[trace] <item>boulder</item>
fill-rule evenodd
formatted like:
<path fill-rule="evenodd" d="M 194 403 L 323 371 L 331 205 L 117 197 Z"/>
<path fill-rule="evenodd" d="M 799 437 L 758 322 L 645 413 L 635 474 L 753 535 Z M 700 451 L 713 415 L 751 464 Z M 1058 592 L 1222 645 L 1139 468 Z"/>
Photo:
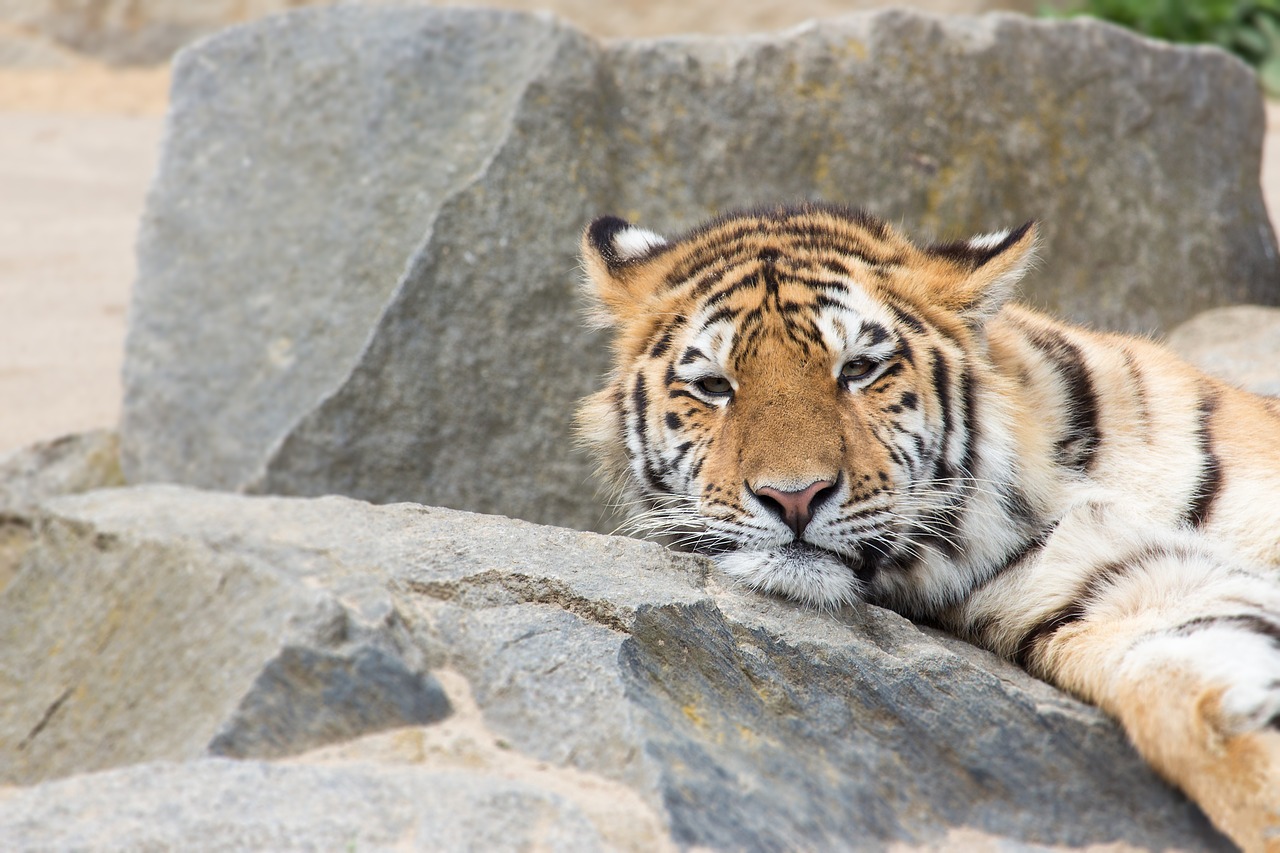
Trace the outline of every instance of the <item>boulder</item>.
<path fill-rule="evenodd" d="M 163 62 L 188 42 L 234 24 L 299 7 L 334 5 L 337 0 L 0 0 L 0 21 L 15 24 L 48 39 L 112 64 L 146 64 Z M 641 5 L 595 3 L 584 0 L 498 0 L 490 5 L 528 11 L 550 9 L 568 17 L 598 36 L 646 36 L 690 32 L 745 32 L 782 27 L 808 19 L 882 5 L 882 0 L 794 0 L 782 7 L 771 0 L 739 0 L 729 15 L 717 0 L 651 0 Z M 1070 0 L 914 0 L 913 6 L 935 12 L 966 13 L 1003 9 L 1034 13 L 1044 8 L 1066 9 Z M 0 67 L 7 60 L 4 35 L 0 33 Z M 48 55 L 42 51 L 32 58 L 38 61 Z M 387 0 L 363 0 L 367 5 Z"/>
<path fill-rule="evenodd" d="M 0 593 L 8 585 L 27 550 L 34 540 L 34 514 L 40 502 L 49 498 L 122 485 L 124 481 L 120 467 L 118 435 L 114 431 L 98 430 L 41 442 L 0 456 Z"/>
<path fill-rule="evenodd" d="M 1258 394 L 1280 396 L 1280 309 L 1262 306 L 1241 305 L 1209 310 L 1176 327 L 1170 334 L 1167 343 L 1184 358 L 1209 373 Z"/>
<path fill-rule="evenodd" d="M 660 231 L 677 231 L 729 207 L 807 198 L 853 203 L 939 239 L 1040 219 L 1042 262 L 1026 283 L 1030 301 L 1102 327 L 1147 330 L 1166 327 L 1207 307 L 1237 301 L 1280 302 L 1276 247 L 1257 183 L 1264 115 L 1256 81 L 1248 67 L 1217 49 L 1165 46 L 1094 21 L 1040 22 L 1014 15 L 944 18 L 899 11 L 854 15 L 771 35 L 598 43 L 550 17 L 476 9 L 347 8 L 304 11 L 229 31 L 183 52 L 176 63 L 167 141 L 143 222 L 125 365 L 123 460 L 129 482 L 171 481 L 208 488 L 301 495 L 341 493 L 380 503 L 409 500 L 606 532 L 617 524 L 590 482 L 591 463 L 573 451 L 569 414 L 606 368 L 604 342 L 580 326 L 575 295 L 577 236 L 591 217 L 612 211 Z"/>
<path fill-rule="evenodd" d="M 15 516 L 32 514 L 40 503 L 50 498 L 124 485 L 119 458 L 119 437 L 113 430 L 94 430 L 84 433 L 72 434 L 34 444 L 0 456 L 0 514 Z"/>
<path fill-rule="evenodd" d="M 106 840 L 124 847 L 161 845 L 196 837 L 209 846 L 325 847 L 345 843 L 454 847 L 461 840 L 543 843 L 556 848 L 812 849 L 981 842 L 987 846 L 1116 844 L 1142 848 L 1229 849 L 1189 802 L 1156 778 L 1106 717 L 982 651 L 870 606 L 820 614 L 722 585 L 708 562 L 641 542 L 415 505 L 377 506 L 349 499 L 249 497 L 148 485 L 50 500 L 39 513 L 39 537 L 0 602 L 0 765 L 8 782 L 30 786 L 0 793 L 0 837 L 39 849 Z"/>

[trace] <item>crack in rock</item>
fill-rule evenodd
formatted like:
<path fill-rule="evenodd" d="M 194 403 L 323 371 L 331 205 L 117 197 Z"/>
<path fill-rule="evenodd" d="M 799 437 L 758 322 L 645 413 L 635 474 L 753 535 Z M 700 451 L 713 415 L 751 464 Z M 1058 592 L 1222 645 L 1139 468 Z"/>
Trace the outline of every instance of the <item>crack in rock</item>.
<path fill-rule="evenodd" d="M 518 604 L 539 604 L 555 606 L 591 622 L 621 633 L 630 633 L 629 623 L 631 619 L 620 608 L 606 601 L 592 600 L 574 592 L 568 584 L 554 579 L 490 570 L 466 578 L 444 581 L 408 581 L 404 584 L 409 591 L 471 609 L 481 609 Z"/>

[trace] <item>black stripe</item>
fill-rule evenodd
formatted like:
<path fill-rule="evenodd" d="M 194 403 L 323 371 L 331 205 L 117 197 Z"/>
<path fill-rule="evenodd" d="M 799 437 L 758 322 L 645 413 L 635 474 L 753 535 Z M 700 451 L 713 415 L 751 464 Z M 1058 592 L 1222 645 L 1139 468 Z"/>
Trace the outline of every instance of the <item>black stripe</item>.
<path fill-rule="evenodd" d="M 832 308 L 842 311 L 846 311 L 850 309 L 844 303 L 825 294 L 819 294 L 814 300 L 812 304 L 815 309 Z"/>
<path fill-rule="evenodd" d="M 883 371 L 868 388 L 873 388 L 880 385 L 883 381 L 892 377 L 902 372 L 903 366 L 902 362 L 895 361 L 886 368 Z"/>
<path fill-rule="evenodd" d="M 1162 545 L 1152 545 L 1128 557 L 1104 563 L 1093 568 L 1072 595 L 1070 602 L 1051 612 L 1030 628 L 1019 641 L 1013 656 L 1014 662 L 1026 669 L 1042 643 L 1063 628 L 1086 617 L 1089 602 L 1096 600 L 1103 588 L 1152 560 L 1171 557 L 1186 559 L 1193 555 L 1182 550 Z"/>
<path fill-rule="evenodd" d="M 976 393 L 976 385 L 971 370 L 966 366 L 961 373 L 960 380 L 962 397 L 964 401 L 965 409 L 963 416 L 965 432 L 963 439 L 964 443 L 961 458 L 959 474 L 967 479 L 972 475 L 976 460 L 976 436 L 978 431 Z"/>
<path fill-rule="evenodd" d="M 1127 348 L 1122 351 L 1130 377 L 1134 401 L 1138 409 L 1140 425 L 1144 431 L 1149 431 L 1151 425 L 1150 408 L 1147 389 L 1140 368 L 1131 352 Z M 1146 438 L 1149 444 L 1153 436 L 1148 433 Z"/>
<path fill-rule="evenodd" d="M 932 353 L 934 359 L 933 382 L 937 392 L 942 412 L 942 441 L 934 461 L 933 478 L 946 483 L 940 489 L 948 494 L 951 505 L 929 514 L 925 520 L 928 529 L 922 530 L 918 540 L 936 548 L 950 559 L 958 559 L 963 551 L 961 539 L 958 534 L 960 517 L 973 459 L 972 429 L 974 416 L 972 379 L 967 369 L 961 373 L 961 395 L 966 409 L 961 412 L 955 411 L 950 385 L 950 371 L 942 357 L 941 351 L 935 349 Z M 956 435 L 962 428 L 964 432 L 960 467 L 953 466 L 948 459 Z"/>
<path fill-rule="evenodd" d="M 1014 485 L 1005 485 L 1000 487 L 1001 499 L 1007 513 L 1020 521 L 1025 526 L 1031 526 L 1036 521 L 1036 514 L 1026 493 Z"/>
<path fill-rule="evenodd" d="M 926 250 L 935 255 L 944 258 L 969 269 L 977 269 L 1006 250 L 1024 236 L 1034 222 L 1028 222 L 1008 233 L 1002 241 L 995 245 L 983 247 L 972 245 L 968 240 L 930 246 Z"/>
<path fill-rule="evenodd" d="M 708 356 L 699 349 L 695 347 L 689 347 L 683 353 L 679 361 L 680 365 L 688 364 L 700 358 L 706 360 L 710 360 Z"/>
<path fill-rule="evenodd" d="M 706 453 L 697 456 L 688 476 L 692 480 L 696 480 L 701 470 L 706 459 Z"/>
<path fill-rule="evenodd" d="M 860 210 L 818 202 L 807 202 L 798 205 L 729 212 L 701 225 L 670 241 L 669 245 L 704 243 L 674 270 L 670 280 L 685 280 L 699 270 L 725 257 L 727 249 L 743 255 L 759 248 L 734 245 L 746 237 L 771 235 L 804 248 L 822 248 L 857 258 L 871 265 L 900 264 L 902 259 L 894 255 L 883 258 L 876 258 L 865 237 L 842 226 L 862 229 L 871 240 L 886 240 L 890 233 L 884 222 Z M 832 224 L 813 221 L 815 216 L 828 216 L 838 221 Z"/>
<path fill-rule="evenodd" d="M 1053 364 L 1066 389 L 1066 399 L 1062 402 L 1066 413 L 1066 426 L 1056 443 L 1055 454 L 1058 464 L 1083 472 L 1089 471 L 1102 440 L 1099 425 L 1098 403 L 1083 354 L 1077 346 L 1055 330 L 1022 326 L 1022 330 L 1029 342 L 1043 353 Z"/>
<path fill-rule="evenodd" d="M 1183 519 L 1183 524 L 1199 528 L 1205 524 L 1212 510 L 1214 502 L 1221 489 L 1223 479 L 1220 461 L 1212 449 L 1213 440 L 1210 430 L 1210 423 L 1217 405 L 1217 393 L 1209 392 L 1202 397 L 1198 407 L 1197 443 L 1201 458 L 1200 471 Z"/>
<path fill-rule="evenodd" d="M 727 319 L 735 319 L 741 313 L 740 309 L 729 307 L 725 307 L 715 312 L 703 322 L 702 328 L 704 329 L 721 321 Z"/>
<path fill-rule="evenodd" d="M 736 278 L 712 295 L 706 298 L 702 305 L 704 309 L 712 307 L 724 301 L 741 290 L 759 287 L 758 269 L 751 269 L 744 272 L 740 277 Z"/>
<path fill-rule="evenodd" d="M 1018 644 L 1013 656 L 1013 661 L 1026 670 L 1032 654 L 1037 649 L 1040 642 L 1068 625 L 1080 620 L 1085 616 L 1086 611 L 1085 606 L 1077 600 L 1052 612 L 1026 632 Z"/>
<path fill-rule="evenodd" d="M 898 345 L 893 357 L 898 358 L 913 366 L 915 363 L 914 351 L 905 337 L 898 339 Z"/>
<path fill-rule="evenodd" d="M 761 277 L 765 286 L 767 298 L 771 298 L 776 302 L 779 296 L 780 282 L 776 267 L 772 264 L 765 264 L 761 270 Z"/>
<path fill-rule="evenodd" d="M 950 439 L 952 411 L 950 380 L 950 372 L 940 350 L 932 349 L 931 354 L 933 360 L 932 375 L 932 383 L 938 398 L 941 415 L 941 429 L 942 439 L 939 454 L 939 462 L 945 464 L 946 447 Z"/>
<path fill-rule="evenodd" d="M 663 472 L 654 467 L 651 448 L 648 441 L 647 426 L 647 415 L 649 404 L 646 382 L 643 375 L 639 375 L 632 393 L 633 413 L 637 438 L 640 448 L 643 478 L 651 490 L 661 493 L 670 493 L 670 489 L 663 483 Z"/>
<path fill-rule="evenodd" d="M 1002 562 L 994 566 L 989 577 L 979 585 L 983 585 L 1007 571 L 1017 567 L 1039 553 L 1045 546 L 1056 528 L 1056 523 L 1038 535 L 1029 539 L 1019 547 L 1007 554 Z"/>
<path fill-rule="evenodd" d="M 1183 636 L 1214 628 L 1234 628 L 1263 636 L 1280 645 L 1280 624 L 1262 615 L 1254 614 L 1227 615 L 1199 617 L 1183 623 L 1171 629 L 1170 633 Z"/>
<path fill-rule="evenodd" d="M 696 280 L 688 295 L 690 299 L 695 301 L 718 284 L 729 270 L 728 266 L 717 266 L 705 272 L 705 276 Z M 667 287 L 669 289 L 680 284 L 675 278 L 668 276 Z"/>
<path fill-rule="evenodd" d="M 871 339 L 867 346 L 875 346 L 885 341 L 888 337 L 888 331 L 881 325 L 869 321 L 865 321 L 859 335 L 868 334 Z"/>
<path fill-rule="evenodd" d="M 667 352 L 670 346 L 674 333 L 672 330 L 668 330 L 656 341 L 650 351 L 650 357 L 655 359 L 659 358 Z"/>
<path fill-rule="evenodd" d="M 926 326 L 922 320 L 893 301 L 886 301 L 886 305 L 897 318 L 901 322 L 917 333 L 922 334 L 926 334 Z"/>
<path fill-rule="evenodd" d="M 844 295 L 850 293 L 846 283 L 819 278 L 815 278 L 800 272 L 796 272 L 788 274 L 788 283 L 802 286 L 820 295 L 825 294 L 831 294 Z M 843 308 L 850 307 L 837 301 L 836 305 Z"/>
<path fill-rule="evenodd" d="M 1086 600 L 1096 594 L 1101 587 L 1112 580 L 1122 576 L 1139 564 L 1141 560 L 1118 560 L 1102 564 L 1089 572 L 1086 580 L 1076 590 L 1070 602 L 1051 612 L 1028 630 L 1017 645 L 1013 658 L 1014 662 L 1025 668 L 1041 642 L 1055 634 L 1064 627 L 1084 618 L 1087 613 Z"/>

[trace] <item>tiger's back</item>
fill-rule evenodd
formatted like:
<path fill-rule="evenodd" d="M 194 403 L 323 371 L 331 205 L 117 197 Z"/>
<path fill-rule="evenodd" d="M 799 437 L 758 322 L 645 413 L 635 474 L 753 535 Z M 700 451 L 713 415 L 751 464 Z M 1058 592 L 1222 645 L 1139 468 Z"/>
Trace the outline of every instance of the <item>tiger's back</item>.
<path fill-rule="evenodd" d="M 1151 763 L 1199 800 L 1213 818 L 1243 845 L 1261 850 L 1280 823 L 1280 533 L 1280 408 L 1204 376 L 1146 340 L 1074 328 L 1007 301 L 1031 256 L 1033 226 L 939 246 L 919 246 L 871 216 L 839 208 L 811 205 L 727 216 L 672 242 L 611 217 L 593 223 L 583 241 L 597 321 L 615 328 L 614 369 L 606 388 L 584 402 L 578 423 L 612 481 L 642 507 L 634 528 L 667 534 L 690 548 L 713 553 L 726 573 L 751 586 L 826 607 L 868 600 L 935 623 L 1013 660 L 1115 714 Z M 1224 744 L 1236 744 L 1255 769 L 1243 775 L 1214 758 Z"/>

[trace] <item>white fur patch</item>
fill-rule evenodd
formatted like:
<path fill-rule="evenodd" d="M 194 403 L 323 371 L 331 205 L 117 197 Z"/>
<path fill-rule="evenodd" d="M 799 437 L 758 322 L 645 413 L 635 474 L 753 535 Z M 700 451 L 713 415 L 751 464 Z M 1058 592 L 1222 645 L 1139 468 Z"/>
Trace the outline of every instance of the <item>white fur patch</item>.
<path fill-rule="evenodd" d="M 1002 231 L 981 235 L 974 236 L 967 241 L 969 246 L 975 249 L 982 250 L 988 250 L 994 248 L 999 245 L 1009 237 L 1011 231 L 1007 229 Z"/>
<path fill-rule="evenodd" d="M 1123 674 L 1138 674 L 1162 668 L 1192 672 L 1208 686 L 1226 687 L 1221 705 L 1228 731 L 1224 734 L 1233 735 L 1262 728 L 1280 713 L 1280 656 L 1272 640 L 1241 627 L 1225 624 L 1183 636 L 1158 636 L 1135 647 L 1126 659 Z"/>
<path fill-rule="evenodd" d="M 613 238 L 613 247 L 616 254 L 621 260 L 633 260 L 643 256 L 654 248 L 665 245 L 667 241 L 659 235 L 651 231 L 635 226 L 631 226 L 616 233 Z"/>
<path fill-rule="evenodd" d="M 739 550 L 719 557 L 716 561 L 727 575 L 753 589 L 780 595 L 808 605 L 823 608 L 856 603 L 862 599 L 862 584 L 853 571 L 833 556 L 814 549 L 783 548 L 778 550 L 756 551 Z"/>

